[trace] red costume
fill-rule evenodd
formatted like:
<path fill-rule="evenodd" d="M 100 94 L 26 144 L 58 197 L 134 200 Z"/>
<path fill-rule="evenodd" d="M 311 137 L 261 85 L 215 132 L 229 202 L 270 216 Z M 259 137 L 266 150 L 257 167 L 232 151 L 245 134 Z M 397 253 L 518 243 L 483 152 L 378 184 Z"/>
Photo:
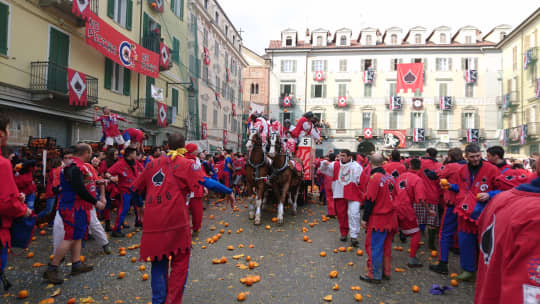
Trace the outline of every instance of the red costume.
<path fill-rule="evenodd" d="M 112 113 L 108 115 L 103 115 L 95 120 L 101 122 L 102 130 L 103 134 L 107 137 L 113 137 L 120 136 L 121 134 L 118 128 L 118 120 L 125 121 L 127 121 L 125 119 L 117 114 L 113 113 Z"/>
<path fill-rule="evenodd" d="M 142 142 L 144 139 L 145 133 L 139 129 L 131 128 L 126 129 L 130 137 L 130 141 L 133 143 L 142 143 Z"/>
<path fill-rule="evenodd" d="M 23 174 L 20 174 L 16 173 L 14 178 L 16 185 L 20 192 L 26 194 L 24 195 L 28 196 L 35 193 L 37 189 L 35 184 L 33 178 L 34 167 L 30 167 L 28 171 Z"/>
<path fill-rule="evenodd" d="M 398 220 L 399 227 L 402 233 L 412 237 L 410 245 L 410 257 L 415 257 L 419 246 L 420 238 L 420 231 L 415 211 L 413 207 L 413 203 L 419 203 L 425 200 L 425 190 L 423 181 L 414 170 L 401 174 L 397 180 L 397 200 L 394 200 L 395 204 L 395 208 Z"/>
<path fill-rule="evenodd" d="M 500 175 L 495 178 L 495 185 L 496 189 L 505 191 L 513 188 L 521 184 L 528 183 L 529 179 L 530 171 L 523 169 L 507 169 Z"/>
<path fill-rule="evenodd" d="M 395 178 L 398 178 L 399 176 L 407 171 L 406 168 L 401 162 L 391 161 L 383 166 L 383 167 L 385 171 L 386 172 L 391 175 Z"/>
<path fill-rule="evenodd" d="M 55 196 L 53 189 L 59 186 L 60 184 L 60 175 L 62 170 L 62 166 L 60 166 L 50 170 L 48 174 L 45 196 L 46 198 L 50 198 Z"/>
<path fill-rule="evenodd" d="M 457 162 L 453 162 L 445 165 L 441 167 L 441 170 L 439 174 L 440 179 L 446 179 L 449 184 L 459 184 L 460 180 L 459 173 L 464 164 Z M 455 205 L 457 198 L 457 193 L 453 191 L 447 190 L 443 190 L 443 200 L 445 204 Z"/>
<path fill-rule="evenodd" d="M 430 158 L 422 158 L 421 161 L 421 169 L 418 175 L 424 180 L 426 192 L 426 202 L 430 204 L 438 204 L 440 199 L 441 194 L 441 190 L 438 179 L 433 180 L 428 177 L 425 170 L 428 170 L 435 173 L 439 172 L 442 165 L 434 159 Z"/>
<path fill-rule="evenodd" d="M 133 166 L 130 166 L 128 162 L 125 158 L 121 158 L 106 171 L 110 174 L 118 177 L 117 186 L 120 192 L 121 200 L 114 229 L 120 232 L 120 228 L 124 221 L 131 204 L 134 200 L 139 203 L 139 207 L 142 207 L 142 202 L 139 202 L 138 196 L 132 194 L 131 187 L 136 178 L 141 174 L 143 167 L 137 161 L 133 160 Z"/>
<path fill-rule="evenodd" d="M 476 283 L 475 304 L 501 304 L 512 303 L 535 304 L 539 303 L 540 295 L 540 181 L 536 180 L 530 184 L 526 184 L 497 195 L 486 207 L 478 220 L 480 256 L 478 260 L 478 270 Z"/>

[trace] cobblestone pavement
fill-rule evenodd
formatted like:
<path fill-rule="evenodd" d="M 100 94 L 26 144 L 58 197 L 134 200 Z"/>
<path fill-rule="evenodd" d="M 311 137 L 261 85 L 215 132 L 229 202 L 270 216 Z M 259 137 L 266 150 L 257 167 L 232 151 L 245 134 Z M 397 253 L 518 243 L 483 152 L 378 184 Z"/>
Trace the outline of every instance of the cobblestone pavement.
<path fill-rule="evenodd" d="M 331 294 L 333 303 L 355 303 L 354 294 L 359 293 L 363 298 L 362 303 L 473 303 L 474 283 L 462 283 L 442 296 L 430 295 L 429 290 L 433 284 L 450 285 L 450 277 L 429 272 L 426 265 L 431 262 L 431 252 L 421 245 L 418 255 L 425 266 L 419 269 L 407 269 L 407 244 L 402 244 L 396 236 L 393 246 L 403 246 L 403 251 L 392 250 L 392 268 L 405 268 L 405 272 L 393 272 L 391 280 L 375 286 L 360 281 L 358 276 L 365 271 L 366 254 L 358 256 L 356 250 L 334 253 L 334 249 L 349 245 L 339 241 L 337 219 L 321 220 L 327 206 L 313 203 L 299 208 L 298 216 L 294 217 L 286 210 L 284 225 L 280 227 L 271 220 L 276 215 L 274 206 L 267 206 L 263 211 L 262 224 L 256 227 L 248 218 L 245 202 L 238 202 L 239 212 L 214 206 L 214 202 L 205 210 L 202 232 L 194 240 L 188 280 L 183 303 L 237 303 L 237 293 L 247 293 L 245 303 L 327 303 L 322 299 Z M 60 269 L 66 276 L 64 284 L 56 286 L 49 285 L 41 278 L 45 267 L 32 267 L 36 263 L 47 264 L 51 253 L 51 230 L 46 228 L 46 235 L 42 236 L 36 231 L 36 240 L 32 242 L 29 251 L 35 254 L 33 258 L 26 258 L 27 253 L 15 249 L 16 256 L 10 255 L 6 274 L 15 286 L 0 298 L 0 303 L 38 303 L 59 291 L 54 303 L 66 303 L 71 298 L 76 298 L 78 303 L 151 303 L 151 289 L 150 280 L 142 281 L 143 274 L 150 274 L 150 263 L 131 262 L 132 257 L 138 257 L 138 249 L 128 250 L 126 256 L 120 256 L 118 248 L 131 246 L 139 243 L 141 232 L 135 232 L 132 238 L 112 239 L 113 254 L 107 257 L 93 240 L 88 241 L 83 251 L 88 263 L 95 265 L 92 272 L 74 277 L 68 277 L 70 268 L 66 264 Z M 241 283 L 240 279 L 249 275 L 260 275 L 261 281 L 249 287 Z M 450 272 L 458 272 L 458 257 L 450 254 Z M 241 269 L 248 265 L 246 255 L 259 265 L 253 269 Z M 222 237 L 212 245 L 206 241 L 221 231 Z M 28 290 L 28 298 L 17 300 L 17 293 L 24 289 Z M 212 259 L 220 259 L 224 256 L 228 261 L 224 264 L 212 264 Z M 335 269 L 338 273 L 337 278 L 331 279 L 328 274 Z M 420 288 L 418 294 L 411 291 L 414 284 Z M 124 279 L 118 279 L 118 272 L 126 272 Z M 351 286 L 359 286 L 362 290 L 352 291 Z M 326 257 L 319 256 L 322 251 L 327 253 Z M 138 268 L 142 265 L 147 267 L 142 271 Z M 133 218 L 129 216 L 129 224 L 133 223 Z M 304 241 L 305 234 L 311 242 Z M 332 290 L 337 283 L 339 290 Z M 360 241 L 363 249 L 363 233 Z"/>

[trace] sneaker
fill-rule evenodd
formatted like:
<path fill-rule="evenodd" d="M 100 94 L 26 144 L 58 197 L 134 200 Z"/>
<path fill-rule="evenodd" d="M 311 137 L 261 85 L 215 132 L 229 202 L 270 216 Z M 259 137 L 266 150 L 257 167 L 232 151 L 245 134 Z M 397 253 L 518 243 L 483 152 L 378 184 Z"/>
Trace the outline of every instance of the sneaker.
<path fill-rule="evenodd" d="M 423 264 L 415 257 L 411 258 L 409 258 L 409 261 L 407 265 L 410 268 L 418 268 L 423 267 Z"/>
<path fill-rule="evenodd" d="M 56 269 L 48 269 L 44 272 L 43 277 L 44 278 L 50 283 L 55 284 L 61 284 L 65 281 L 64 280 L 61 274 L 59 273 L 58 268 L 54 268 Z"/>
<path fill-rule="evenodd" d="M 458 275 L 457 279 L 461 281 L 473 281 L 475 276 L 476 275 L 472 272 L 464 271 L 459 275 Z"/>
<path fill-rule="evenodd" d="M 93 270 L 93 266 L 84 264 L 82 263 L 80 263 L 76 266 L 72 266 L 71 275 L 73 276 L 84 273 L 89 272 Z"/>
<path fill-rule="evenodd" d="M 346 242 L 347 240 L 347 236 L 341 236 L 340 239 L 341 242 Z"/>
<path fill-rule="evenodd" d="M 448 264 L 443 262 L 439 262 L 438 264 L 431 264 L 429 267 L 430 270 L 435 272 L 441 274 L 447 275 L 449 273 L 448 268 Z"/>
<path fill-rule="evenodd" d="M 110 245 L 108 242 L 107 244 L 103 246 L 103 250 L 106 255 L 110 255 L 112 252 L 111 247 L 110 249 Z"/>
<path fill-rule="evenodd" d="M 351 246 L 356 247 L 360 246 L 359 245 L 359 243 L 356 238 L 351 238 Z"/>
<path fill-rule="evenodd" d="M 382 282 L 381 280 L 370 278 L 369 276 L 365 275 L 360 275 L 360 280 L 370 283 L 375 284 L 381 284 Z"/>
<path fill-rule="evenodd" d="M 111 237 L 121 238 L 125 237 L 125 234 L 119 231 L 115 231 L 117 230 L 113 231 L 111 235 L 113 236 Z"/>

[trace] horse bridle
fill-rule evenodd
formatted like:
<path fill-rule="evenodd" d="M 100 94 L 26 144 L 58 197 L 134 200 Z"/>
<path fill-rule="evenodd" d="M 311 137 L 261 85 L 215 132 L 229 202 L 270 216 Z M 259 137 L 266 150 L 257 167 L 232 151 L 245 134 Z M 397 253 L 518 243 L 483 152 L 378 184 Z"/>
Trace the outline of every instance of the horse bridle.
<path fill-rule="evenodd" d="M 254 169 L 255 169 L 255 175 L 254 177 L 255 181 L 260 181 L 258 180 L 266 179 L 266 177 L 258 177 L 259 173 L 259 169 L 267 162 L 265 162 L 266 158 L 266 153 L 262 147 L 262 139 L 261 142 L 261 149 L 263 154 L 263 158 L 261 162 L 256 164 L 255 164 L 251 161 L 251 157 L 253 150 L 253 149 L 249 152 L 249 156 L 247 160 L 247 164 Z M 251 138 L 249 140 L 251 143 Z"/>

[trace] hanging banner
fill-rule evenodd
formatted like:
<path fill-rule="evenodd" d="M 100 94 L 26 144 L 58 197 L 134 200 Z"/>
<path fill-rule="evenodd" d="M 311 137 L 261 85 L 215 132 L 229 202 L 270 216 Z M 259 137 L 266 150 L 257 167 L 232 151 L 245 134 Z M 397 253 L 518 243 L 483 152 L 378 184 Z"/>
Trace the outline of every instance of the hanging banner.
<path fill-rule="evenodd" d="M 400 148 L 406 148 L 406 130 L 384 130 L 384 147 L 387 148 L 393 148 L 391 149 Z"/>
<path fill-rule="evenodd" d="M 162 88 L 157 87 L 152 84 L 151 87 L 151 97 L 156 100 L 159 101 L 163 101 L 163 92 Z"/>
<path fill-rule="evenodd" d="M 296 153 L 296 157 L 302 160 L 304 168 L 304 180 L 311 180 L 311 137 L 307 136 L 305 136 L 300 139 L 297 152 Z"/>
<path fill-rule="evenodd" d="M 396 92 L 398 95 L 402 89 L 406 93 L 410 88 L 414 92 L 418 90 L 423 93 L 423 83 L 424 79 L 423 72 L 424 67 L 423 63 L 409 63 L 405 64 L 397 64 L 397 77 Z"/>
<path fill-rule="evenodd" d="M 160 44 L 160 68 L 162 68 L 164 70 L 168 70 L 169 68 L 171 56 L 170 55 L 170 48 L 166 46 L 162 41 Z"/>
<path fill-rule="evenodd" d="M 145 75 L 155 78 L 159 78 L 159 65 L 160 55 L 145 48 L 137 44 L 123 35 L 103 20 L 91 12 L 87 12 L 87 16 L 85 34 L 87 44 L 91 46 L 110 59 L 126 68 Z"/>
<path fill-rule="evenodd" d="M 69 68 L 67 68 L 68 76 L 68 84 L 69 90 L 68 88 L 69 104 L 71 106 L 87 106 L 87 96 L 86 75 L 84 74 Z"/>
<path fill-rule="evenodd" d="M 84 20 L 87 18 L 87 15 L 90 10 L 90 0 L 76 0 L 78 1 L 73 1 L 72 8 L 72 13 L 77 16 L 78 16 Z M 99 0 L 95 0 L 93 1 L 97 1 Z"/>
<path fill-rule="evenodd" d="M 165 103 L 157 102 L 158 106 L 158 112 L 157 123 L 158 127 L 166 127 L 167 125 L 167 106 Z"/>
<path fill-rule="evenodd" d="M 223 130 L 223 145 L 224 147 L 227 146 L 228 142 L 228 134 L 227 130 Z"/>
<path fill-rule="evenodd" d="M 203 122 L 201 124 L 201 138 L 202 140 L 206 140 L 207 138 L 207 124 Z"/>

